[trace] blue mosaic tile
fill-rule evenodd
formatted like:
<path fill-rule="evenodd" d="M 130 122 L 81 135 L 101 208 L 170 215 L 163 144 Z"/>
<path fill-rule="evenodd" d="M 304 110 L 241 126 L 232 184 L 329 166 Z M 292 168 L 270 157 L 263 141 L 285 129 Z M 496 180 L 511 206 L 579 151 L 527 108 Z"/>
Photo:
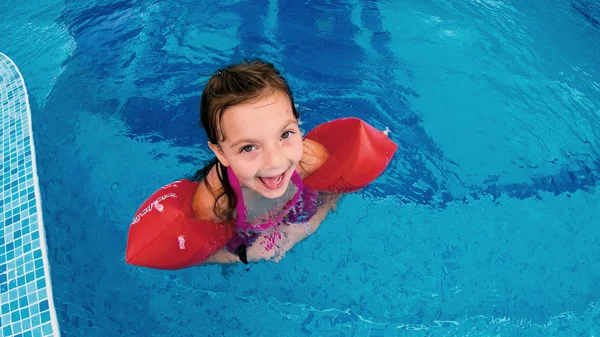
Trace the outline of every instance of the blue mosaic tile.
<path fill-rule="evenodd" d="M 42 217 L 38 211 L 41 207 L 33 146 L 28 97 L 24 82 L 14 63 L 0 52 L 0 220 L 0 335 L 25 337 L 42 336 L 60 336 L 53 301 Z"/>

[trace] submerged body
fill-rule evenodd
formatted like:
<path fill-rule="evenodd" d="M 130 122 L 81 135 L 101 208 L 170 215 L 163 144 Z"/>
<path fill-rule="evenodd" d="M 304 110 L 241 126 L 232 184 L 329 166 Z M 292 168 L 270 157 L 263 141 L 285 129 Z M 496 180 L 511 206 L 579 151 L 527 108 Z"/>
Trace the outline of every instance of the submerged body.
<path fill-rule="evenodd" d="M 255 192 L 247 188 L 243 188 L 237 183 L 234 175 L 231 171 L 229 176 L 236 191 L 240 197 L 237 203 L 236 212 L 235 233 L 224 249 L 209 258 L 208 262 L 218 263 L 247 262 L 255 262 L 263 259 L 278 261 L 297 243 L 315 232 L 335 203 L 336 199 L 334 195 L 314 191 L 304 186 L 298 173 L 294 172 L 292 179 L 293 184 L 289 184 L 287 190 L 280 198 L 268 199 L 263 198 Z"/>

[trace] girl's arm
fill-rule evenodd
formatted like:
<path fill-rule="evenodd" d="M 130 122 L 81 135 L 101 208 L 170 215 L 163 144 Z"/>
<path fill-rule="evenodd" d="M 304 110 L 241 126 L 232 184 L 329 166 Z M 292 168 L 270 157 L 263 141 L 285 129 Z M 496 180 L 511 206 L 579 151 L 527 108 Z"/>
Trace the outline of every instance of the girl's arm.
<path fill-rule="evenodd" d="M 241 262 L 238 256 L 230 252 L 225 248 L 224 248 L 219 251 L 211 256 L 207 257 L 209 258 L 202 264 L 223 264 L 236 263 Z"/>
<path fill-rule="evenodd" d="M 208 182 L 213 190 L 219 191 L 223 188 L 218 178 L 215 165 L 209 172 L 205 179 L 200 182 L 193 197 L 192 206 L 194 217 L 199 220 L 224 221 L 214 212 L 215 198 L 208 188 L 206 184 Z M 238 256 L 230 252 L 225 247 L 211 256 L 201 264 L 220 263 L 234 263 L 241 262 Z M 221 205 L 226 205 L 227 202 L 226 197 L 222 197 L 219 201 Z"/>

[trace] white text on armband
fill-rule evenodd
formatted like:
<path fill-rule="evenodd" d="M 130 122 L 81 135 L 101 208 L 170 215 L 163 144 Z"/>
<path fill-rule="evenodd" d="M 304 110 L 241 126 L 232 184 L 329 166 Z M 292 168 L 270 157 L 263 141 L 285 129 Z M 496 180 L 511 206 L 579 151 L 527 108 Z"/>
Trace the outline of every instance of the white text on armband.
<path fill-rule="evenodd" d="M 141 213 L 135 216 L 132 223 L 130 225 L 136 224 L 136 223 L 140 221 L 142 217 L 153 209 L 155 203 L 160 202 L 168 198 L 175 197 L 177 197 L 176 193 L 170 193 L 160 197 L 156 200 L 148 205 L 146 208 L 141 211 Z"/>

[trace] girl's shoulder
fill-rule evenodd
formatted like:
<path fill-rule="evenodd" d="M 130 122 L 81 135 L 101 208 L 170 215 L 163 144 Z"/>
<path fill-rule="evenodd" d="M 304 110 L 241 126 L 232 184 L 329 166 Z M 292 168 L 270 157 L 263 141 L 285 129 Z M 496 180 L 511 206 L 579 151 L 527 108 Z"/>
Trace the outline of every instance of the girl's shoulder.
<path fill-rule="evenodd" d="M 321 144 L 315 141 L 308 139 L 303 139 L 303 154 L 300 162 L 298 166 L 297 171 L 301 178 L 304 179 L 309 176 L 322 166 L 322 164 L 329 158 L 329 153 L 325 147 Z"/>
<path fill-rule="evenodd" d="M 199 183 L 192 200 L 192 208 L 195 219 L 202 220 L 222 221 L 223 219 L 215 213 L 215 204 L 217 201 L 215 194 L 219 195 L 223 188 L 217 175 L 217 164 L 210 169 L 208 174 Z M 225 195 L 217 200 L 221 206 L 227 205 L 227 196 Z"/>

